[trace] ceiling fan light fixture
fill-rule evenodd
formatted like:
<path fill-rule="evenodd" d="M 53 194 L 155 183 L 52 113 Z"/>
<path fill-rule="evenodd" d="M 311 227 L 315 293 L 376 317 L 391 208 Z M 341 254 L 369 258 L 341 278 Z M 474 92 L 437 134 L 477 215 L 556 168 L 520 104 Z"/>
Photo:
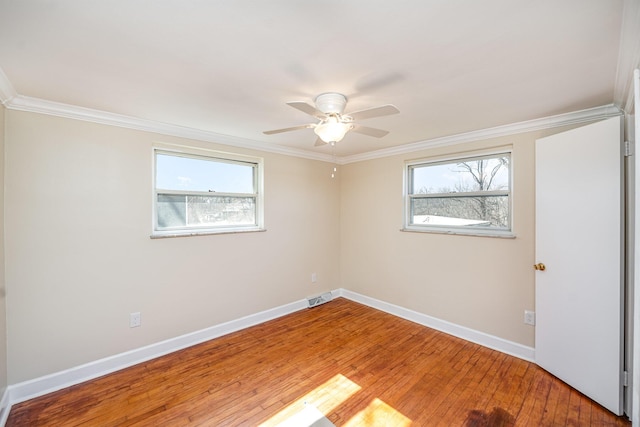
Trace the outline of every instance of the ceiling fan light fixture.
<path fill-rule="evenodd" d="M 352 128 L 352 124 L 348 123 L 344 123 L 338 120 L 337 117 L 332 116 L 315 127 L 314 130 L 315 134 L 325 143 L 338 142 L 342 140 L 347 132 Z"/>
<path fill-rule="evenodd" d="M 316 108 L 320 111 L 326 114 L 343 114 L 347 101 L 347 97 L 339 93 L 329 92 L 328 93 L 324 93 L 316 97 L 315 102 Z"/>
<path fill-rule="evenodd" d="M 314 129 L 314 133 L 318 136 L 315 146 L 321 146 L 325 144 L 333 146 L 344 138 L 347 132 L 352 131 L 369 136 L 379 138 L 383 137 L 389 133 L 388 131 L 355 124 L 356 121 L 400 113 L 395 106 L 389 104 L 346 113 L 344 111 L 347 101 L 346 96 L 333 92 L 321 93 L 316 97 L 314 106 L 304 101 L 291 101 L 286 104 L 320 121 L 286 128 L 264 131 L 263 134 L 270 135 L 305 129 Z"/>

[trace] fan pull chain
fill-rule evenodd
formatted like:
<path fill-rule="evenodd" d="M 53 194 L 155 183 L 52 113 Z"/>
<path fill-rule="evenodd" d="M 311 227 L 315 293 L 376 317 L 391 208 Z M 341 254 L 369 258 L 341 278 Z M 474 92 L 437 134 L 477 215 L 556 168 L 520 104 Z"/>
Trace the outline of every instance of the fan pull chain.
<path fill-rule="evenodd" d="M 337 172 L 337 167 L 335 166 L 336 162 L 335 147 L 335 142 L 330 142 L 331 148 L 333 160 L 334 165 L 333 170 L 331 174 L 331 178 L 334 179 Z"/>

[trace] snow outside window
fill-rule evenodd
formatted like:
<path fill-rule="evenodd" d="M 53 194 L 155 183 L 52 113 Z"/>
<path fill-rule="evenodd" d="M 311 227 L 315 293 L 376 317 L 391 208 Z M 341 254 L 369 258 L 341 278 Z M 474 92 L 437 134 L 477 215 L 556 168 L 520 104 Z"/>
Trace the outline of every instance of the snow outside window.
<path fill-rule="evenodd" d="M 511 152 L 438 161 L 414 161 L 406 164 L 405 190 L 405 231 L 430 231 L 469 234 L 511 235 Z"/>

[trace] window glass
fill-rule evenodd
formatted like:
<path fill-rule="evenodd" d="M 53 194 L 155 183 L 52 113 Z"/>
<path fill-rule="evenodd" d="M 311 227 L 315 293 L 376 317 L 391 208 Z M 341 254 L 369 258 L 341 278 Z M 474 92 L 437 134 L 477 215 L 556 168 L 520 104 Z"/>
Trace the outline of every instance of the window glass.
<path fill-rule="evenodd" d="M 155 150 L 155 159 L 154 234 L 159 235 L 188 234 L 200 234 L 222 232 L 256 230 L 262 228 L 262 200 L 259 192 L 261 176 L 261 160 L 247 161 L 234 158 L 212 157 L 196 154 Z"/>
<path fill-rule="evenodd" d="M 409 229 L 428 231 L 448 229 L 460 231 L 469 230 L 490 232 L 511 230 L 511 168 L 510 153 L 501 153 L 495 155 L 456 159 L 443 162 L 416 162 L 407 165 L 407 191 L 405 195 L 406 209 L 405 227 Z"/>
<path fill-rule="evenodd" d="M 156 159 L 156 187 L 160 189 L 208 192 L 243 193 L 254 193 L 254 164 L 246 163 L 230 162 L 220 159 L 209 159 L 202 157 L 188 157 L 158 153 Z"/>

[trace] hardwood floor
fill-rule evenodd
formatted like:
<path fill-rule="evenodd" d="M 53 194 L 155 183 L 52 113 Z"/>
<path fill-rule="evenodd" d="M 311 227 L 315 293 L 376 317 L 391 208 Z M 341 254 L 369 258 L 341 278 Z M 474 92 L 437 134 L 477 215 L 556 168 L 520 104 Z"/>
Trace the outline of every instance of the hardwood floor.
<path fill-rule="evenodd" d="M 315 406 L 337 426 L 592 426 L 631 426 L 627 420 L 617 417 L 533 364 L 439 332 L 344 299 L 340 298 L 322 306 L 302 311 L 81 384 L 13 406 L 6 426 L 273 426 L 302 410 L 306 403 Z"/>

